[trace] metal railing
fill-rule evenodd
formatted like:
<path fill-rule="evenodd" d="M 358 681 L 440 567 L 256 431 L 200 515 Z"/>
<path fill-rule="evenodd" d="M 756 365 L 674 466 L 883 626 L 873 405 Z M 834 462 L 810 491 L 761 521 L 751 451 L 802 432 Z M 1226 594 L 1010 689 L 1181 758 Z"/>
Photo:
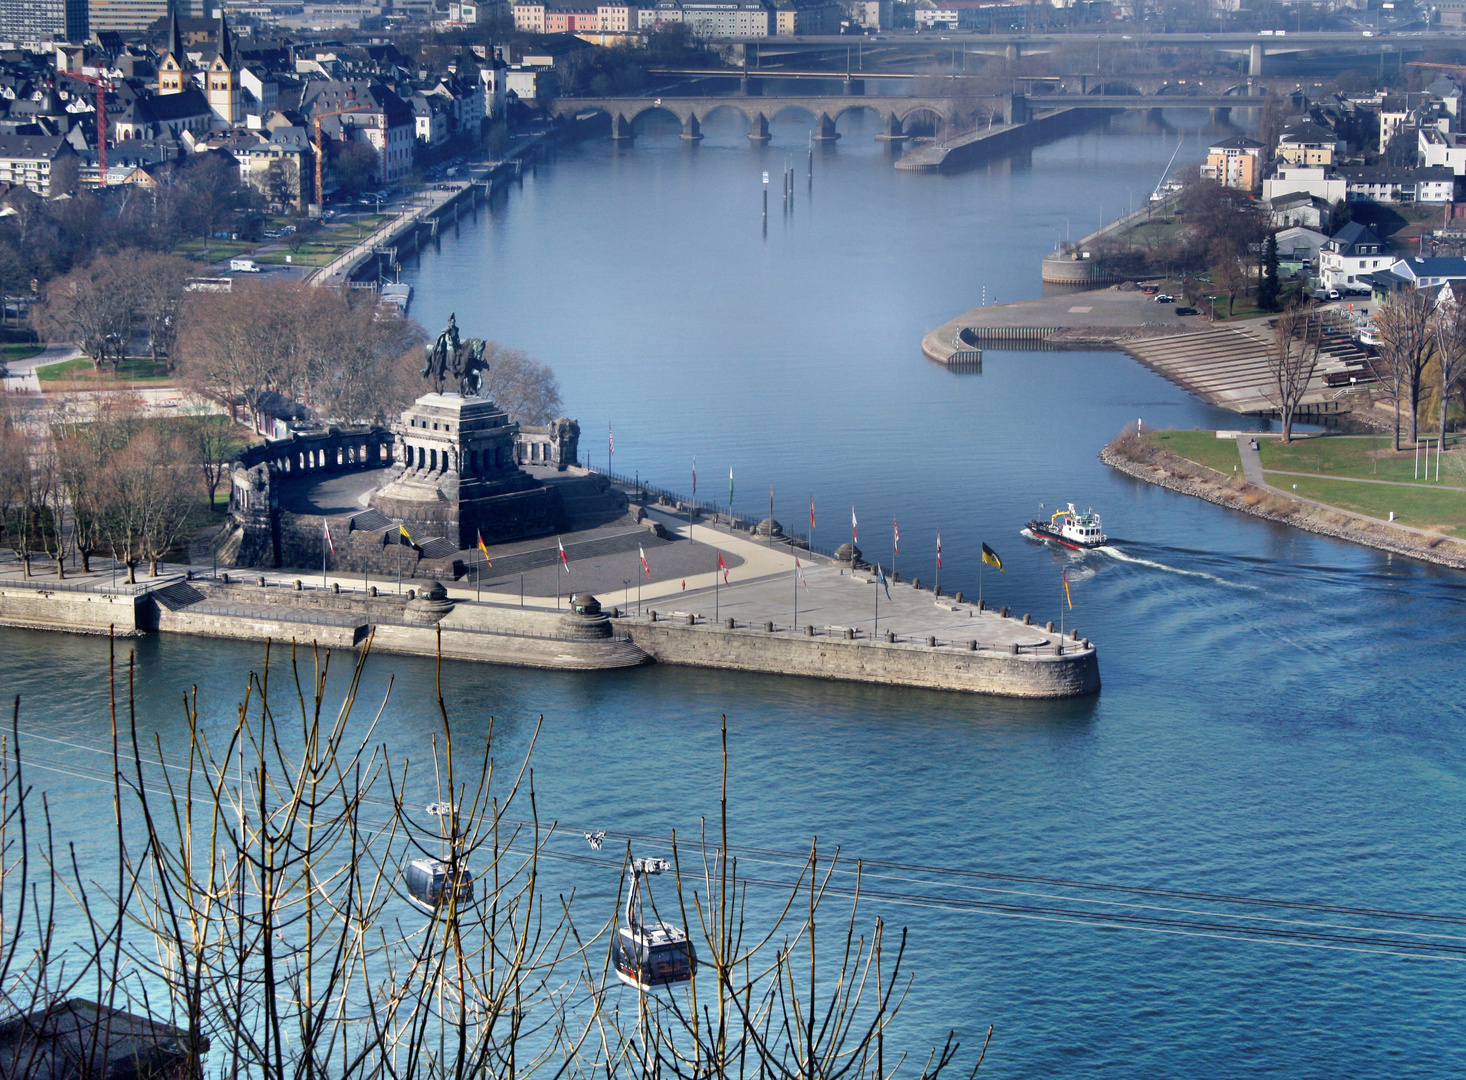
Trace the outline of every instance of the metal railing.
<path fill-rule="evenodd" d="M 670 503 L 683 512 L 688 506 L 693 508 L 716 524 L 726 525 L 733 529 L 752 531 L 761 519 L 757 520 L 728 512 L 728 508 L 719 504 L 686 496 L 681 493 L 646 482 L 637 477 L 588 465 L 583 467 L 616 483 L 639 493 L 644 500 L 649 495 L 664 503 Z M 809 534 L 785 528 L 781 539 L 827 557 L 834 557 L 835 548 L 810 543 Z"/>

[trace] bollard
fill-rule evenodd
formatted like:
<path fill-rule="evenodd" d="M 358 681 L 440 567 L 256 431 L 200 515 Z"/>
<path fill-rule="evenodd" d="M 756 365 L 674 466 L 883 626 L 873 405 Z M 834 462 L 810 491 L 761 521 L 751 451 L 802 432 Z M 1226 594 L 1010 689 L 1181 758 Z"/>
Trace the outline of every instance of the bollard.
<path fill-rule="evenodd" d="M 982 612 L 986 610 L 986 604 L 985 599 L 980 598 L 977 602 L 977 611 Z"/>
<path fill-rule="evenodd" d="M 293 586 L 294 591 L 303 591 L 303 584 L 300 579 L 296 579 Z"/>
<path fill-rule="evenodd" d="M 657 622 L 657 612 L 654 610 L 649 610 L 649 620 L 653 623 Z"/>
<path fill-rule="evenodd" d="M 415 589 L 408 589 L 406 595 L 407 600 L 411 601 L 415 599 L 417 594 Z"/>
<path fill-rule="evenodd" d="M 854 630 L 851 628 L 845 628 L 843 632 L 843 638 L 846 640 L 854 640 Z"/>
<path fill-rule="evenodd" d="M 1084 649 L 1088 649 L 1091 647 L 1089 639 L 1085 638 L 1081 640 L 1081 644 Z"/>
<path fill-rule="evenodd" d="M 267 582 L 265 576 L 260 575 L 257 580 L 257 584 L 262 587 L 266 586 Z"/>
<path fill-rule="evenodd" d="M 964 603 L 964 598 L 963 593 L 959 591 L 955 594 L 954 599 L 958 604 Z"/>
<path fill-rule="evenodd" d="M 897 572 L 893 571 L 890 579 L 892 583 L 899 583 L 901 580 Z"/>
<path fill-rule="evenodd" d="M 811 637 L 815 636 L 815 628 L 811 625 L 807 624 L 804 629 L 805 637 Z"/>
<path fill-rule="evenodd" d="M 1052 620 L 1050 620 L 1045 623 L 1045 629 L 1047 633 L 1052 633 L 1054 629 L 1054 625 Z"/>
<path fill-rule="evenodd" d="M 1070 635 L 1072 639 L 1076 641 L 1079 640 L 1079 633 L 1076 628 L 1076 630 L 1071 630 Z"/>
<path fill-rule="evenodd" d="M 1057 645 L 1056 651 L 1058 656 L 1063 656 L 1065 651 L 1064 646 L 1061 640 Z"/>
<path fill-rule="evenodd" d="M 223 584 L 230 584 L 230 578 L 228 572 L 223 572 L 221 579 Z"/>
<path fill-rule="evenodd" d="M 929 647 L 936 647 L 936 640 L 935 636 L 929 635 L 926 642 Z"/>
<path fill-rule="evenodd" d="M 696 614 L 689 614 L 687 617 L 687 624 L 691 626 L 696 624 Z"/>
<path fill-rule="evenodd" d="M 1032 625 L 1031 614 L 1025 613 L 1022 620 L 1024 625 Z"/>
<path fill-rule="evenodd" d="M 943 595 L 941 589 L 939 585 L 934 587 L 934 597 L 939 598 Z"/>
<path fill-rule="evenodd" d="M 185 581 L 193 581 L 193 571 L 189 568 L 185 573 Z"/>
<path fill-rule="evenodd" d="M 896 643 L 896 636 L 894 632 L 888 629 L 885 636 L 886 643 Z"/>
<path fill-rule="evenodd" d="M 1019 644 L 1015 642 L 1011 644 L 1011 651 L 1013 655 L 1018 655 L 1019 651 Z"/>
<path fill-rule="evenodd" d="M 919 579 L 913 578 L 911 583 L 914 590 L 921 590 L 921 584 Z"/>
<path fill-rule="evenodd" d="M 968 641 L 967 645 L 968 651 L 976 651 L 977 647 L 977 641 L 974 639 Z"/>
<path fill-rule="evenodd" d="M 378 596 L 378 586 L 370 586 L 369 589 L 369 595 L 374 598 Z"/>
<path fill-rule="evenodd" d="M 339 594 L 341 590 L 339 582 L 332 582 L 332 590 L 333 594 Z"/>
<path fill-rule="evenodd" d="M 1004 606 L 1000 612 L 1000 617 L 1005 618 L 1009 618 L 1010 610 L 1008 606 Z"/>
<path fill-rule="evenodd" d="M 773 621 L 766 621 L 764 628 L 766 632 L 773 632 L 774 626 Z"/>
<path fill-rule="evenodd" d="M 733 617 L 726 618 L 726 627 L 731 630 L 736 628 L 736 621 Z"/>

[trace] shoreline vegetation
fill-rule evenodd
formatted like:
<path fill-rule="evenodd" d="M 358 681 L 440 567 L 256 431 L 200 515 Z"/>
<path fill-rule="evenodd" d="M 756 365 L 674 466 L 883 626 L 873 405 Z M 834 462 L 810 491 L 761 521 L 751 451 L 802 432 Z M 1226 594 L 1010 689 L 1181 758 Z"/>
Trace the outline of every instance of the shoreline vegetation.
<path fill-rule="evenodd" d="M 1456 569 L 1466 569 L 1466 541 L 1438 532 L 1411 531 L 1419 526 L 1404 527 L 1354 510 L 1293 497 L 1282 491 L 1257 486 L 1244 479 L 1240 470 L 1231 475 L 1221 470 L 1226 452 L 1237 458 L 1236 441 L 1216 438 L 1213 432 L 1149 432 L 1141 435 L 1132 426 L 1104 447 L 1098 456 L 1106 464 L 1136 479 L 1238 511 L 1314 533 Z M 1215 441 L 1215 453 L 1199 452 L 1178 436 L 1204 436 Z M 1318 478 L 1326 485 L 1341 483 L 1340 477 Z M 1194 451 L 1205 463 L 1184 455 Z M 1380 484 L 1384 490 L 1399 486 Z M 1410 451 L 1402 459 L 1409 462 Z"/>

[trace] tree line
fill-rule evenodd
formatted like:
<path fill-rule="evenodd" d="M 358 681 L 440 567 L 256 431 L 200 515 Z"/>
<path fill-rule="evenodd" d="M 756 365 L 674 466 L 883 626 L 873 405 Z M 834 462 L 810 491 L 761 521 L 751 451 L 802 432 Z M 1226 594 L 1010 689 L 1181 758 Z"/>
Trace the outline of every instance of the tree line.
<path fill-rule="evenodd" d="M 210 510 L 238 440 L 223 418 L 200 406 L 166 420 L 146 418 L 138 402 L 123 395 L 104 395 L 84 407 L 28 409 L 5 400 L 0 406 L 0 533 L 30 577 L 36 556 L 52 559 L 57 578 L 65 579 L 68 560 L 90 573 L 92 556 L 107 555 L 126 570 L 128 583 L 135 583 L 137 566 L 146 562 L 153 577 L 158 575 L 160 562 L 211 516 Z"/>

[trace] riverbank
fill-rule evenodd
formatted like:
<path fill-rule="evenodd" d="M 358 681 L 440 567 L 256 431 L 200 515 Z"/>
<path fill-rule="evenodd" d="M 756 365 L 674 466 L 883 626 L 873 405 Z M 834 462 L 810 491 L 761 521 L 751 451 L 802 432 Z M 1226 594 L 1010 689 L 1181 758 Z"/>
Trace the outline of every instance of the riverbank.
<path fill-rule="evenodd" d="M 1300 497 L 1245 477 L 1240 467 L 1231 475 L 1172 452 L 1129 433 L 1103 447 L 1099 458 L 1107 465 L 1138 480 L 1248 514 L 1314 533 L 1456 569 L 1466 569 L 1466 541 L 1437 532 L 1379 520 L 1316 500 Z"/>

